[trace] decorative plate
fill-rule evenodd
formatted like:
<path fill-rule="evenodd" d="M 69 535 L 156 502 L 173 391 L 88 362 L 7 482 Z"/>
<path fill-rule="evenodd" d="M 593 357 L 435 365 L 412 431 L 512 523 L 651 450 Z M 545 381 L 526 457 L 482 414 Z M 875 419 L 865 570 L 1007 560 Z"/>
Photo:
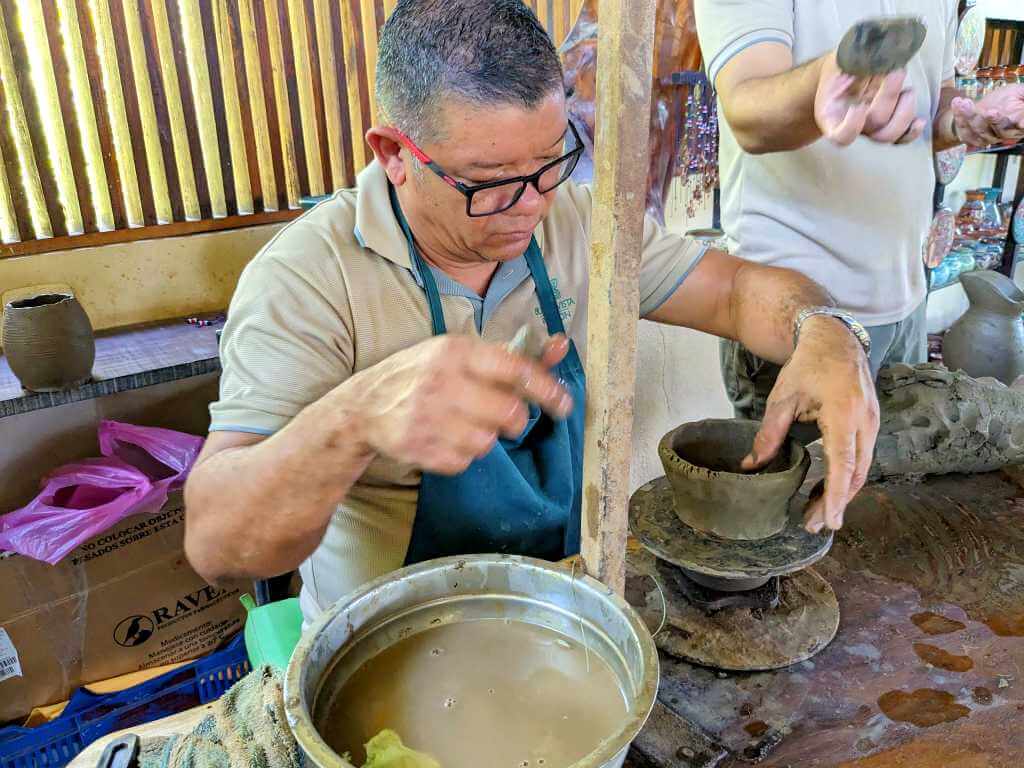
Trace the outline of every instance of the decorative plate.
<path fill-rule="evenodd" d="M 963 76 L 973 73 L 976 69 L 983 49 L 987 20 L 985 13 L 977 5 L 968 9 L 960 19 L 955 48 L 955 68 L 957 73 Z"/>
<path fill-rule="evenodd" d="M 1024 199 L 1018 205 L 1013 218 L 1012 228 L 1014 241 L 1018 244 L 1024 244 Z"/>
<path fill-rule="evenodd" d="M 948 185 L 957 177 L 967 157 L 967 145 L 961 145 L 934 154 L 934 160 L 936 179 L 939 184 Z"/>
<path fill-rule="evenodd" d="M 955 213 L 949 208 L 943 205 L 936 213 L 928 237 L 924 255 L 925 264 L 933 270 L 940 265 L 952 249 L 955 237 Z"/>

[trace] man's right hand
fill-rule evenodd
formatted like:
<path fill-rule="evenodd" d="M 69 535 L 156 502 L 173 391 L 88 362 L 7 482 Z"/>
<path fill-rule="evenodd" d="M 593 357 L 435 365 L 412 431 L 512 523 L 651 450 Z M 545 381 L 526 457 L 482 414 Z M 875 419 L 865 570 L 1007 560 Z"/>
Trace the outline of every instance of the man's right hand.
<path fill-rule="evenodd" d="M 509 351 L 504 347 L 471 336 L 443 335 L 413 346 L 348 379 L 331 394 L 347 412 L 359 414 L 360 438 L 372 452 L 431 473 L 453 475 L 464 471 L 475 460 L 488 454 L 500 437 L 514 439 L 524 431 L 528 418 L 528 403 L 535 403 L 554 418 L 566 418 L 574 404 L 567 390 L 550 371 L 568 354 L 569 342 L 563 335 L 550 338 L 539 361 Z"/>
<path fill-rule="evenodd" d="M 839 70 L 834 51 L 822 58 L 818 87 L 815 99 L 815 120 L 824 137 L 838 146 L 848 146 L 862 134 L 879 143 L 890 144 L 908 144 L 918 139 L 925 131 L 926 121 L 918 116 L 916 95 L 912 88 L 906 86 L 906 70 L 899 70 L 883 77 L 860 79 Z"/>

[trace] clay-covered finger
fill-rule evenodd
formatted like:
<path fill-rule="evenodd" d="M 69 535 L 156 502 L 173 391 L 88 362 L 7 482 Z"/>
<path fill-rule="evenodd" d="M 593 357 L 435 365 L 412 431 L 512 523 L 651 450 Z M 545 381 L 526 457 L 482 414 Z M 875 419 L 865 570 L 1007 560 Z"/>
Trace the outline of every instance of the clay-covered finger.
<path fill-rule="evenodd" d="M 917 108 L 916 97 L 912 91 L 905 91 L 899 97 L 894 106 L 887 123 L 883 124 L 881 128 L 868 134 L 871 139 L 880 143 L 893 144 L 903 138 L 912 130 L 917 119 Z"/>
<path fill-rule="evenodd" d="M 545 367 L 552 368 L 561 363 L 568 353 L 570 344 L 568 338 L 563 334 L 557 334 L 552 336 L 545 342 L 540 361 Z"/>
<path fill-rule="evenodd" d="M 908 93 L 913 99 L 913 91 L 909 89 L 903 89 L 904 78 L 903 73 L 893 73 L 882 79 L 882 84 L 872 99 L 865 127 L 865 132 L 870 134 L 882 130 L 892 122 L 898 109 L 906 100 Z"/>
<path fill-rule="evenodd" d="M 453 438 L 453 445 L 459 457 L 473 460 L 485 457 L 493 448 L 497 442 L 498 436 L 496 432 L 488 429 L 471 425 L 459 430 L 458 434 Z"/>
<path fill-rule="evenodd" d="M 496 345 L 480 345 L 465 363 L 470 375 L 485 382 L 502 387 L 539 406 L 546 412 L 556 418 L 564 418 L 571 412 L 573 405 L 572 399 L 564 387 L 547 367 L 532 359 L 512 353 Z"/>
<path fill-rule="evenodd" d="M 766 413 L 749 454 L 744 459 L 740 467 L 746 472 L 759 469 L 768 464 L 778 453 L 785 441 L 796 416 L 796 398 L 790 398 L 784 401 L 769 401 Z"/>
<path fill-rule="evenodd" d="M 496 432 L 502 436 L 511 439 L 518 437 L 526 426 L 529 414 L 528 407 L 521 398 L 506 388 L 480 386 L 475 383 L 466 387 L 452 402 L 452 407 L 470 423 L 480 428 Z"/>
<path fill-rule="evenodd" d="M 865 427 L 857 432 L 856 441 L 856 465 L 846 500 L 848 505 L 864 487 L 868 478 L 874 454 L 874 447 L 877 435 L 877 428 Z"/>
<path fill-rule="evenodd" d="M 895 143 L 902 145 L 911 144 L 921 138 L 925 131 L 928 123 L 922 119 L 917 119 L 912 125 L 905 135 Z"/>
<path fill-rule="evenodd" d="M 825 521 L 828 528 L 837 530 L 842 527 L 843 516 L 850 494 L 851 483 L 857 470 L 856 447 L 856 433 L 844 424 L 828 427 L 819 423 L 823 434 L 823 441 L 827 470 L 824 503 Z"/>
<path fill-rule="evenodd" d="M 990 146 L 998 142 L 998 138 L 993 131 L 989 117 L 986 115 L 975 111 L 970 117 L 968 122 L 971 130 L 980 142 L 979 146 Z"/>
<path fill-rule="evenodd" d="M 1016 121 L 1004 115 L 994 120 L 990 120 L 990 126 L 999 143 L 1013 142 L 1019 140 L 1021 133 L 1020 127 Z"/>
<path fill-rule="evenodd" d="M 805 510 L 804 522 L 806 530 L 811 533 L 817 534 L 822 532 L 826 528 L 824 497 L 819 497 L 809 503 Z"/>
<path fill-rule="evenodd" d="M 827 118 L 823 131 L 824 137 L 838 146 L 845 147 L 853 143 L 863 132 L 870 106 L 866 103 L 859 103 L 850 106 L 841 120 Z"/>

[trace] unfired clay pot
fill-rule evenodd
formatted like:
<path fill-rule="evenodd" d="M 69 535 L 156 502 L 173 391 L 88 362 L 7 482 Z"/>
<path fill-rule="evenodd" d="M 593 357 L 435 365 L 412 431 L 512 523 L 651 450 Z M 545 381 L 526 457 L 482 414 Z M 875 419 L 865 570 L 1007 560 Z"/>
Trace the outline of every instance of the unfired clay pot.
<path fill-rule="evenodd" d="M 740 467 L 743 458 L 750 452 L 760 424 L 756 421 L 711 419 L 682 425 L 664 436 L 659 445 L 659 454 L 668 479 L 673 487 L 676 513 L 682 522 L 697 530 L 736 540 L 758 540 L 777 534 L 787 525 L 790 500 L 800 488 L 810 467 L 810 456 L 799 442 L 789 438 L 776 458 L 764 469 L 756 473 L 744 473 Z"/>
<path fill-rule="evenodd" d="M 92 327 L 88 317 L 76 299 L 69 294 L 43 294 L 10 302 L 4 307 L 3 324 L 3 340 L 4 352 L 12 370 L 27 391 L 52 392 L 80 385 L 90 379 L 95 356 L 95 347 Z"/>
<path fill-rule="evenodd" d="M 976 271 L 963 274 L 960 279 L 970 301 L 970 308 L 952 327 L 943 339 L 943 361 L 951 371 L 961 370 L 975 378 L 992 377 L 1010 386 L 1024 371 L 1024 294 L 1009 277 L 992 271 Z"/>

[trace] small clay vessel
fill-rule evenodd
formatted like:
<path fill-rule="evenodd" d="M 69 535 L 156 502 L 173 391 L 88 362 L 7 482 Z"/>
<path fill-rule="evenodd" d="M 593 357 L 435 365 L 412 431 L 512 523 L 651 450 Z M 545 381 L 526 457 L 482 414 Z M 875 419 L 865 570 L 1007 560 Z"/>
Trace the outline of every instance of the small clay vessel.
<path fill-rule="evenodd" d="M 928 30 L 918 17 L 886 17 L 864 20 L 851 27 L 839 44 L 837 51 L 837 63 L 842 72 L 859 77 L 867 77 L 885 75 L 904 67 L 922 47 Z"/>
<path fill-rule="evenodd" d="M 1024 294 L 1011 279 L 1000 273 L 989 271 L 977 271 L 962 274 L 961 281 L 970 302 L 968 310 L 950 329 L 943 339 L 943 361 L 951 371 L 961 370 L 975 378 L 992 377 L 1009 386 L 1024 373 Z"/>
<path fill-rule="evenodd" d="M 665 435 L 659 445 L 659 455 L 674 492 L 675 512 L 682 522 L 699 531 L 734 540 L 759 540 L 778 534 L 787 524 L 790 500 L 800 488 L 812 462 L 804 446 L 794 439 L 788 439 L 774 460 L 760 472 L 745 473 L 741 468 L 741 462 L 751 449 L 760 424 L 756 421 L 711 419 L 683 425 Z"/>
<path fill-rule="evenodd" d="M 77 386 L 90 379 L 95 356 L 95 346 L 92 326 L 87 315 L 74 296 L 67 294 L 42 294 L 9 302 L 4 308 L 3 321 L 3 347 L 11 369 L 26 390 L 38 392 L 53 392 Z"/>

